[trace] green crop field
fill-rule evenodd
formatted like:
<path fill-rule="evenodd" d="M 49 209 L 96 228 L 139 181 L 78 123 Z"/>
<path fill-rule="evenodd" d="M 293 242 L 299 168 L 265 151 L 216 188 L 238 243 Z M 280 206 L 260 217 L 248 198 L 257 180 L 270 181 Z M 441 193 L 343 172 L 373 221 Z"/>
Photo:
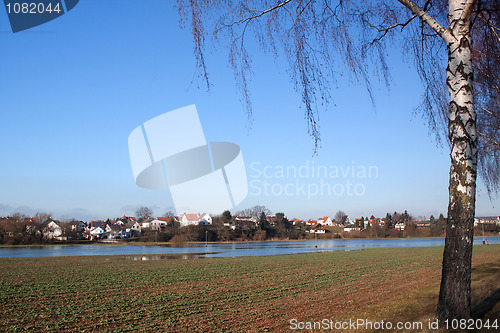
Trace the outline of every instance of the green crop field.
<path fill-rule="evenodd" d="M 397 249 L 376 249 L 259 257 L 147 260 L 131 261 L 122 256 L 66 257 L 0 259 L 0 332 L 32 331 L 55 332 L 71 331 L 90 332 L 257 332 L 261 331 L 278 332 L 290 331 L 291 321 L 297 322 L 367 318 L 375 320 L 429 320 L 435 308 L 440 277 L 442 248 L 401 248 Z M 500 246 L 489 245 L 475 247 L 473 285 L 482 286 L 491 278 L 500 276 Z M 497 306 L 488 311 L 487 317 L 500 313 Z"/>

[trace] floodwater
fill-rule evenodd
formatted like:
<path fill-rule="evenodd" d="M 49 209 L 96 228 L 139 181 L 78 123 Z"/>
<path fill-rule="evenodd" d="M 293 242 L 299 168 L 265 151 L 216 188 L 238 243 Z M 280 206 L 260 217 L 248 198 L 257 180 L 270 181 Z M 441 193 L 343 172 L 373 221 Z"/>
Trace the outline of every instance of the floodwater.
<path fill-rule="evenodd" d="M 420 247 L 444 246 L 444 238 L 414 238 L 412 239 L 363 239 L 294 241 L 231 243 L 186 244 L 182 247 L 172 247 L 168 245 L 156 246 L 126 245 L 106 245 L 102 244 L 88 245 L 58 245 L 15 247 L 6 247 L 0 248 L 0 257 L 37 257 L 60 256 L 83 256 L 106 255 L 125 255 L 124 259 L 135 260 L 156 260 L 174 258 L 182 258 L 186 259 L 193 258 L 223 257 L 260 256 L 325 251 L 348 250 L 371 248 Z M 500 244 L 500 237 L 487 237 L 488 244 Z M 473 244 L 483 244 L 482 237 L 476 237 Z"/>

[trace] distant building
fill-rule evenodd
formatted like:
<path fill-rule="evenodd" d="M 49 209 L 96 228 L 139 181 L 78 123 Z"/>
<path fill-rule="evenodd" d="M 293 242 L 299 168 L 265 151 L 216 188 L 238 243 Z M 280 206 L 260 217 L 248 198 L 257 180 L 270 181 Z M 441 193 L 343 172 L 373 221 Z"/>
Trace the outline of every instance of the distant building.
<path fill-rule="evenodd" d="M 91 221 L 88 225 L 87 228 L 91 230 L 98 227 L 104 230 L 106 226 L 106 222 L 102 220 L 93 220 L 95 221 Z"/>
<path fill-rule="evenodd" d="M 200 221 L 200 216 L 199 218 L 198 214 L 188 214 L 184 213 L 181 217 L 180 221 L 181 225 L 181 227 L 183 227 L 191 225 L 198 225 Z"/>
<path fill-rule="evenodd" d="M 500 218 L 499 216 L 496 216 L 492 217 L 476 217 L 474 220 L 474 226 L 478 226 L 480 224 L 495 224 L 500 225 Z"/>
<path fill-rule="evenodd" d="M 75 222 L 71 222 L 71 229 L 72 231 L 81 232 L 87 227 L 86 223 L 82 221 L 73 221 Z"/>
<path fill-rule="evenodd" d="M 266 219 L 269 224 L 274 226 L 277 221 L 277 217 L 275 216 L 267 216 Z"/>
<path fill-rule="evenodd" d="M 93 240 L 101 238 L 105 236 L 105 230 L 100 227 L 97 227 L 90 230 L 90 239 Z"/>
<path fill-rule="evenodd" d="M 325 226 L 333 226 L 333 222 L 328 216 L 324 216 L 324 217 L 317 220 L 317 224 L 318 223 Z"/>
<path fill-rule="evenodd" d="M 253 229 L 257 228 L 258 221 L 256 218 L 248 216 L 233 216 L 234 226 L 236 229 L 247 230 Z"/>
<path fill-rule="evenodd" d="M 121 229 L 123 228 L 118 224 L 111 224 L 111 223 L 106 225 L 106 227 L 105 232 L 108 239 L 118 239 L 125 238 L 127 237 L 127 233 L 125 229 Z"/>
<path fill-rule="evenodd" d="M 60 240 L 66 240 L 67 238 L 62 236 L 63 232 L 62 233 L 62 229 L 56 222 L 52 221 L 43 229 L 43 237 L 47 239 Z"/>
<path fill-rule="evenodd" d="M 200 219 L 200 223 L 201 223 L 205 225 L 213 224 L 212 223 L 212 218 L 209 214 L 205 213 L 203 215 L 202 213 Z"/>
<path fill-rule="evenodd" d="M 398 222 L 400 223 L 396 223 L 394 227 L 397 230 L 404 231 L 406 227 L 406 224 L 402 222 Z"/>
<path fill-rule="evenodd" d="M 163 230 L 167 227 L 168 223 L 162 219 L 160 219 L 158 218 L 150 222 L 150 228 L 151 230 L 160 231 L 165 231 Z M 165 218 L 169 220 L 171 219 L 167 218 Z"/>
<path fill-rule="evenodd" d="M 289 222 L 293 225 L 297 225 L 298 223 L 302 223 L 303 221 L 299 219 L 295 218 L 293 220 L 292 218 Z"/>
<path fill-rule="evenodd" d="M 136 218 L 131 216 L 125 216 L 124 214 L 124 216 L 120 218 L 120 220 L 126 223 L 129 222 L 135 222 L 136 220 Z"/>
<path fill-rule="evenodd" d="M 326 232 L 325 227 L 322 225 L 318 223 L 314 224 L 316 225 L 311 226 L 313 227 L 309 230 L 310 233 L 323 234 Z"/>
<path fill-rule="evenodd" d="M 142 232 L 142 227 L 140 223 L 131 221 L 132 222 L 129 222 L 125 225 L 126 231 L 131 233 L 134 232 L 138 232 L 138 233 Z"/>
<path fill-rule="evenodd" d="M 317 224 L 317 221 L 315 220 L 308 220 L 307 222 L 306 220 L 306 225 L 308 225 L 313 226 Z"/>
<path fill-rule="evenodd" d="M 371 219 L 368 221 L 368 225 L 372 226 L 376 224 L 377 225 L 381 226 L 385 225 L 385 221 L 381 220 L 383 219 L 377 218 L 373 218 L 375 219 Z"/>

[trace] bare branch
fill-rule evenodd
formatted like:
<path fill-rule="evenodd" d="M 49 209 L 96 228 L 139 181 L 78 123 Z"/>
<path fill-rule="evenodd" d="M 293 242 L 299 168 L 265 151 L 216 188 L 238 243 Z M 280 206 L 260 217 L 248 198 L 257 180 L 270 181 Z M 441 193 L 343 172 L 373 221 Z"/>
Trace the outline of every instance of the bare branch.
<path fill-rule="evenodd" d="M 231 27 L 235 25 L 239 25 L 239 24 L 248 22 L 252 20 L 260 17 L 263 16 L 268 13 L 278 9 L 284 6 L 294 0 L 285 0 L 277 5 L 261 12 L 255 15 L 237 21 L 225 26 L 226 27 Z"/>
<path fill-rule="evenodd" d="M 470 19 L 474 7 L 477 3 L 477 0 L 468 0 L 468 2 L 465 7 L 461 16 L 461 20 L 464 22 L 468 22 Z"/>
<path fill-rule="evenodd" d="M 389 31 L 398 27 L 401 27 L 401 30 L 405 28 L 413 19 L 417 17 L 417 15 L 413 15 L 407 22 L 403 23 L 397 23 L 385 28 L 379 28 L 373 25 L 369 22 L 368 23 L 370 26 L 376 29 L 380 32 L 383 34 L 375 39 L 369 44 L 373 44 L 381 40 L 386 36 Z"/>
<path fill-rule="evenodd" d="M 397 0 L 402 4 L 409 9 L 412 13 L 416 15 L 432 29 L 442 38 L 446 41 L 451 38 L 451 34 L 447 30 L 425 11 L 412 1 L 410 0 Z"/>

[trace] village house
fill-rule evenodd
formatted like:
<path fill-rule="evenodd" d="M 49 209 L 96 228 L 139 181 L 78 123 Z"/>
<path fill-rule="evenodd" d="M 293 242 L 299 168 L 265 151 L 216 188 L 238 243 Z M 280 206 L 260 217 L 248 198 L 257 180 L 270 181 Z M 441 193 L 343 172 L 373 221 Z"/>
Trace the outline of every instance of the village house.
<path fill-rule="evenodd" d="M 296 225 L 300 223 L 303 223 L 303 221 L 299 219 L 295 218 L 288 221 L 293 225 Z"/>
<path fill-rule="evenodd" d="M 267 216 L 266 219 L 269 224 L 273 226 L 274 226 L 277 221 L 277 217 L 275 216 Z"/>
<path fill-rule="evenodd" d="M 416 225 L 418 227 L 430 227 L 430 223 L 429 221 L 413 220 L 412 223 Z"/>
<path fill-rule="evenodd" d="M 90 231 L 96 228 L 100 228 L 103 230 L 104 230 L 106 226 L 106 222 L 102 220 L 94 220 L 87 224 L 86 229 L 86 230 Z"/>
<path fill-rule="evenodd" d="M 315 220 L 308 220 L 307 222 L 306 220 L 306 225 L 309 226 L 313 226 L 317 224 L 317 221 Z"/>
<path fill-rule="evenodd" d="M 318 218 L 317 223 L 318 223 L 325 226 L 333 226 L 333 221 L 327 216 L 324 217 L 319 219 Z"/>
<path fill-rule="evenodd" d="M 141 233 L 142 231 L 142 227 L 138 222 L 134 221 L 132 221 L 125 223 L 126 224 L 122 227 L 127 233 L 131 234 L 135 232 L 137 233 Z"/>
<path fill-rule="evenodd" d="M 200 223 L 204 225 L 208 225 L 212 224 L 212 218 L 209 214 L 205 213 L 203 214 L 201 214 L 200 221 Z"/>
<path fill-rule="evenodd" d="M 500 225 L 500 218 L 499 216 L 496 216 L 492 217 L 476 217 L 474 220 L 474 226 L 478 226 L 480 224 L 495 224 Z"/>
<path fill-rule="evenodd" d="M 402 222 L 398 222 L 400 223 L 396 223 L 394 227 L 397 230 L 404 231 L 406 227 L 406 224 Z"/>
<path fill-rule="evenodd" d="M 126 215 L 122 216 L 119 220 L 123 221 L 124 223 L 131 222 L 135 222 L 136 220 L 136 218 L 131 216 L 124 216 Z"/>
<path fill-rule="evenodd" d="M 326 232 L 325 227 L 322 225 L 318 223 L 317 223 L 313 225 L 309 231 L 310 233 L 321 234 L 325 234 Z"/>
<path fill-rule="evenodd" d="M 121 227 L 123 227 L 126 223 L 123 221 L 119 219 L 113 223 L 116 224 L 120 226 Z"/>
<path fill-rule="evenodd" d="M 67 240 L 67 237 L 62 236 L 63 232 L 61 227 L 55 222 L 51 220 L 43 230 L 43 237 L 47 239 L 56 240 Z"/>
<path fill-rule="evenodd" d="M 248 216 L 233 216 L 233 218 L 232 219 L 236 230 L 237 229 L 246 230 L 253 229 L 257 228 L 258 222 L 256 218 Z"/>
<path fill-rule="evenodd" d="M 143 230 L 147 230 L 151 229 L 151 221 L 153 220 L 147 219 L 140 222 L 138 223 L 141 225 L 141 229 Z"/>
<path fill-rule="evenodd" d="M 71 230 L 74 231 L 78 232 L 82 232 L 86 229 L 87 225 L 85 222 L 81 221 L 74 221 L 70 223 L 71 225 Z"/>
<path fill-rule="evenodd" d="M 351 225 L 355 223 L 354 220 L 353 221 L 349 215 L 347 215 L 345 219 L 345 224 L 347 225 Z"/>
<path fill-rule="evenodd" d="M 200 216 L 199 218 L 198 214 L 188 214 L 184 213 L 181 217 L 180 221 L 181 227 L 183 227 L 191 225 L 198 225 L 200 221 Z"/>
<path fill-rule="evenodd" d="M 361 228 L 357 227 L 353 224 L 351 224 L 349 225 L 344 227 L 343 230 L 346 232 L 357 231 L 361 231 Z"/>
<path fill-rule="evenodd" d="M 90 235 L 90 240 L 100 239 L 101 238 L 105 237 L 105 233 L 106 234 L 104 229 L 100 227 L 95 227 L 91 229 L 89 233 Z"/>
<path fill-rule="evenodd" d="M 159 217 L 150 222 L 150 228 L 151 230 L 160 231 L 164 231 L 164 230 L 167 226 L 170 221 L 170 218 L 166 217 L 162 217 L 162 218 Z"/>
<path fill-rule="evenodd" d="M 367 224 L 364 225 L 368 226 L 366 225 L 372 226 L 376 225 L 380 226 L 384 226 L 385 225 L 385 221 L 381 220 L 383 219 L 377 218 L 373 218 L 375 219 L 370 219 Z"/>
<path fill-rule="evenodd" d="M 115 223 L 109 223 L 106 225 L 105 232 L 108 239 L 120 239 L 129 237 L 129 233 L 127 233 L 126 229 L 122 228 L 123 227 L 119 224 Z"/>

